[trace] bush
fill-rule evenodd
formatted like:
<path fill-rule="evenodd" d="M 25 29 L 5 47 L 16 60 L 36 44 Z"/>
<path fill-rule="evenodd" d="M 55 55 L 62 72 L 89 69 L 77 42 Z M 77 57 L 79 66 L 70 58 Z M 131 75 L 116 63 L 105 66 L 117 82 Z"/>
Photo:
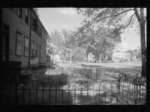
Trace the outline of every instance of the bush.
<path fill-rule="evenodd" d="M 83 69 L 81 70 L 80 70 L 79 74 L 81 74 L 81 76 L 86 78 L 89 79 L 93 79 L 92 74 L 92 70 L 90 69 Z"/>
<path fill-rule="evenodd" d="M 48 67 L 45 65 L 40 65 L 38 66 L 33 66 L 32 65 L 31 70 L 36 70 L 46 68 Z"/>
<path fill-rule="evenodd" d="M 64 74 L 59 74 L 61 75 L 46 75 L 42 76 L 44 75 L 37 77 L 35 77 L 35 80 L 38 86 L 45 86 L 43 87 L 47 86 L 50 87 L 48 86 L 53 87 L 60 87 L 67 84 L 68 82 L 68 75 Z"/>

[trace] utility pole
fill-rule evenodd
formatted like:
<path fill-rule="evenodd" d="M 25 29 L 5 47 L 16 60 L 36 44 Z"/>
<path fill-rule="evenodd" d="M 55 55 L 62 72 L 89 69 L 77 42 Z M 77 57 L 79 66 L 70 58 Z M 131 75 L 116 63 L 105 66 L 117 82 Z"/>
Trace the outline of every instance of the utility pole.
<path fill-rule="evenodd" d="M 28 65 L 28 70 L 30 67 L 30 62 L 31 50 L 31 36 L 32 28 L 31 30 L 32 24 L 32 8 L 29 8 L 30 12 L 29 10 L 30 14 L 29 12 L 30 16 L 30 20 L 29 33 L 29 52 Z"/>

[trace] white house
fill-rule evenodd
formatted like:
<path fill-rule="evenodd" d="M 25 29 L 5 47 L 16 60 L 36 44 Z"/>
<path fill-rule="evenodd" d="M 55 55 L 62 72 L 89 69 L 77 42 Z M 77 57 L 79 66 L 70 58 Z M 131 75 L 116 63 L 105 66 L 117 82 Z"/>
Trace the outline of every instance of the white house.
<path fill-rule="evenodd" d="M 89 53 L 88 56 L 88 61 L 90 62 L 94 62 L 95 60 L 95 56 L 91 53 Z"/>
<path fill-rule="evenodd" d="M 127 52 L 128 48 L 128 47 L 127 43 L 123 42 L 123 43 L 116 45 L 116 46 L 113 52 L 112 59 L 114 62 L 128 61 L 130 60 L 131 54 Z"/>
<path fill-rule="evenodd" d="M 128 61 L 130 61 L 130 57 L 131 57 L 130 53 L 126 52 L 116 51 L 117 52 L 113 52 L 112 60 L 115 62 Z"/>
<path fill-rule="evenodd" d="M 60 62 L 61 61 L 60 56 L 59 54 L 55 54 L 53 58 L 54 61 L 56 62 Z"/>

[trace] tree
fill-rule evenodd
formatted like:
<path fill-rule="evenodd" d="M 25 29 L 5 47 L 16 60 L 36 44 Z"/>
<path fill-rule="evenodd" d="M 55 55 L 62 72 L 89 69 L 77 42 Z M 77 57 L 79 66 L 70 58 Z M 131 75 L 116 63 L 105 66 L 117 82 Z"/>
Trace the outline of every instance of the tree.
<path fill-rule="evenodd" d="M 144 16 L 144 8 L 138 8 L 140 9 L 134 8 L 135 14 L 137 19 L 140 26 L 140 32 L 141 30 L 140 34 L 141 33 L 140 37 L 141 35 L 141 47 L 142 61 L 142 76 L 146 77 L 146 71 L 147 73 L 146 67 L 147 69 L 146 64 L 147 55 L 146 51 L 147 53 L 146 48 L 146 33 L 145 35 L 146 31 L 145 32 L 146 28 L 145 30 L 146 20 L 146 13 Z"/>
<path fill-rule="evenodd" d="M 47 50 L 49 55 L 50 54 L 54 59 L 54 55 L 59 54 L 60 54 L 60 51 L 61 53 L 63 49 L 62 45 L 63 47 L 63 42 L 64 42 L 62 38 L 61 33 L 59 31 L 55 30 L 56 31 L 51 32 L 49 38 L 50 36 L 48 44 L 50 45 L 47 45 Z"/>
<path fill-rule="evenodd" d="M 77 38 L 75 36 L 75 32 L 73 31 L 67 31 L 63 29 L 62 32 L 62 34 L 64 38 L 64 51 L 68 51 L 65 53 L 69 53 L 70 61 L 71 63 L 72 59 L 72 58 L 76 53 L 78 49 L 77 42 Z"/>
<path fill-rule="evenodd" d="M 103 56 L 105 60 L 108 56 L 109 55 L 110 57 L 110 54 L 114 48 L 116 43 L 120 42 L 121 40 L 120 36 L 120 32 L 118 30 L 118 33 L 116 28 L 112 28 L 106 27 L 105 28 L 101 26 L 97 26 L 97 28 L 93 29 L 95 28 L 90 27 L 86 27 L 78 29 L 78 32 L 77 30 L 76 34 L 78 38 L 78 45 L 79 47 L 83 47 L 85 50 L 86 48 L 87 58 L 89 53 L 90 53 L 94 54 L 95 58 L 95 62 L 100 60 L 100 62 L 102 58 L 101 57 Z"/>
<path fill-rule="evenodd" d="M 116 33 L 120 32 L 119 31 L 123 32 L 129 25 L 132 26 L 133 26 L 135 22 L 137 22 L 139 23 L 139 27 L 141 39 L 141 45 L 142 63 L 142 71 L 141 76 L 146 77 L 146 41 L 145 43 L 146 37 L 146 33 L 145 29 L 146 23 L 146 8 L 91 8 L 83 9 L 79 8 L 77 9 L 78 13 L 82 13 L 86 18 L 83 22 L 83 26 L 82 26 L 81 30 L 88 27 L 99 26 L 101 26 L 106 27 L 104 26 L 115 27 L 116 29 Z"/>
<path fill-rule="evenodd" d="M 81 47 L 78 47 L 78 46 L 77 42 L 78 43 L 76 35 L 75 37 L 75 32 L 73 31 L 68 31 L 64 29 L 63 28 L 61 32 L 60 32 L 56 30 L 53 33 L 52 31 L 50 35 L 51 39 L 51 48 L 53 48 L 53 52 L 54 54 L 58 54 L 58 53 L 60 54 L 62 59 L 65 60 L 70 60 L 71 63 L 73 56 L 75 59 L 77 55 L 76 55 L 78 51 L 83 50 L 79 48 Z"/>
<path fill-rule="evenodd" d="M 86 52 L 84 51 L 86 50 L 80 47 L 77 47 L 73 56 L 72 55 L 72 60 L 75 61 L 86 61 L 86 53 L 85 55 Z"/>

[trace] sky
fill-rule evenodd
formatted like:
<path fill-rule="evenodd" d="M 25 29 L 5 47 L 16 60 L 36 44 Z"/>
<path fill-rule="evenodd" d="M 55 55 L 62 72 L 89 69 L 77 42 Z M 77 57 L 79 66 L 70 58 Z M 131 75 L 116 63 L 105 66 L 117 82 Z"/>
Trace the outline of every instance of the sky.
<path fill-rule="evenodd" d="M 39 16 L 40 16 L 40 20 L 41 20 L 43 24 L 46 28 L 49 33 L 55 30 L 57 30 L 61 31 L 61 29 L 72 30 L 79 26 L 82 20 L 83 20 L 83 16 L 77 14 L 75 10 L 76 9 L 70 8 L 38 8 Z"/>
<path fill-rule="evenodd" d="M 82 21 L 85 18 L 81 15 L 77 14 L 76 10 L 73 8 L 38 8 L 38 11 L 40 19 L 42 22 L 44 26 L 48 32 L 49 34 L 55 30 L 57 30 L 61 31 L 61 29 L 72 30 L 76 30 L 74 29 L 80 26 Z M 131 30 L 125 31 L 126 32 L 122 34 L 122 40 L 123 40 L 120 45 L 128 49 L 135 49 L 140 46 L 140 35 L 139 33 L 135 31 L 130 29 Z"/>

